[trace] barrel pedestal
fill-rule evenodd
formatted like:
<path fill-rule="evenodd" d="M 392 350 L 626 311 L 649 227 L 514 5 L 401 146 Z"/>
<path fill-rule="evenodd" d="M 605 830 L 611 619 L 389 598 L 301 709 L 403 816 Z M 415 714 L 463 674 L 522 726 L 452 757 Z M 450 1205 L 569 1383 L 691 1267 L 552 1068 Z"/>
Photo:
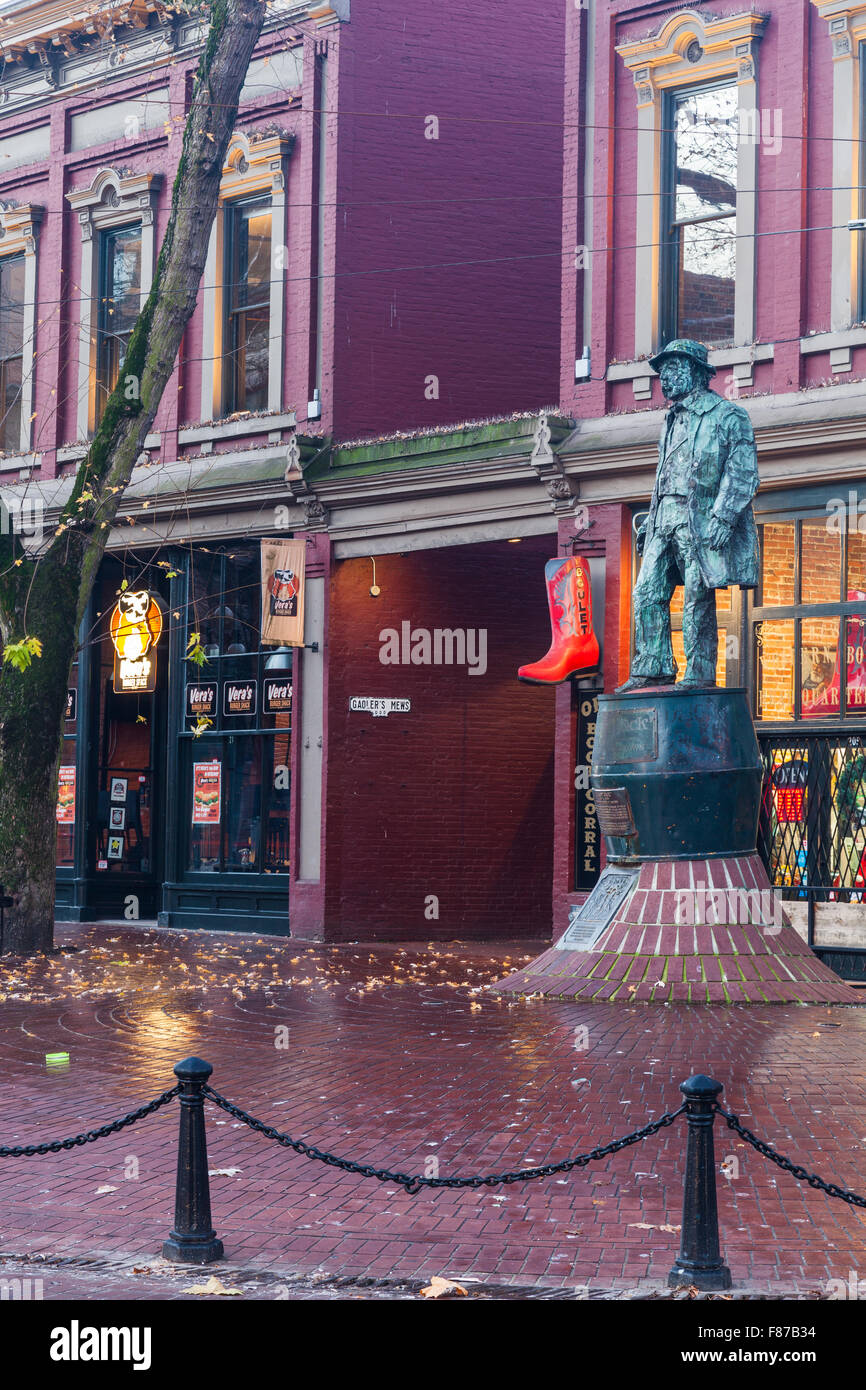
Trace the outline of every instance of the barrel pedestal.
<path fill-rule="evenodd" d="M 793 928 L 755 850 L 763 767 L 744 689 L 682 690 L 677 686 L 600 696 L 591 777 L 600 829 L 605 838 L 607 864 L 586 902 L 572 908 L 568 927 L 552 947 L 527 966 L 490 986 L 492 992 L 623 1003 L 862 1003 L 860 996 L 820 961 Z"/>

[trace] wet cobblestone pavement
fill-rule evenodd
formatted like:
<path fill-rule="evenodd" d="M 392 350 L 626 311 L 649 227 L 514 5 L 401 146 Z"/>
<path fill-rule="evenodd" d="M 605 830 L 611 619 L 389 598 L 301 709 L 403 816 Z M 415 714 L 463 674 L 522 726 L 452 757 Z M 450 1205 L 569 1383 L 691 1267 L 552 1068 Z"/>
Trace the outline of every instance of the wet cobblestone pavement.
<path fill-rule="evenodd" d="M 213 1063 L 215 1088 L 267 1123 L 346 1156 L 415 1173 L 488 1173 L 557 1160 L 614 1138 L 679 1105 L 679 1081 L 703 1070 L 725 1084 L 724 1100 L 752 1130 L 828 1180 L 866 1193 L 866 1008 L 615 1006 L 493 998 L 482 987 L 535 954 L 524 946 L 314 947 L 284 939 L 63 924 L 52 958 L 26 962 L 4 959 L 0 973 L 0 1144 L 62 1138 L 121 1116 L 172 1084 L 173 1063 L 193 1053 Z M 480 1191 L 406 1192 L 309 1162 L 269 1143 L 209 1105 L 207 1112 L 213 1222 L 226 1247 L 226 1267 L 249 1275 L 249 1297 L 417 1297 L 417 1281 L 435 1275 L 468 1280 L 476 1297 L 489 1285 L 536 1290 L 535 1297 L 657 1289 L 678 1250 L 685 1130 L 682 1121 L 645 1142 L 569 1176 Z M 173 1105 L 120 1134 L 63 1154 L 0 1161 L 0 1277 L 46 1257 L 45 1297 L 176 1297 L 224 1266 L 178 1271 L 157 1259 L 173 1218 L 177 1109 Z M 739 1289 L 805 1295 L 866 1266 L 866 1215 L 792 1180 L 716 1124 L 717 1155 L 736 1175 L 718 1190 L 723 1249 Z M 388 1280 L 386 1286 L 338 1284 L 338 1280 Z M 69 1053 L 69 1064 L 46 1065 L 54 1053 Z"/>

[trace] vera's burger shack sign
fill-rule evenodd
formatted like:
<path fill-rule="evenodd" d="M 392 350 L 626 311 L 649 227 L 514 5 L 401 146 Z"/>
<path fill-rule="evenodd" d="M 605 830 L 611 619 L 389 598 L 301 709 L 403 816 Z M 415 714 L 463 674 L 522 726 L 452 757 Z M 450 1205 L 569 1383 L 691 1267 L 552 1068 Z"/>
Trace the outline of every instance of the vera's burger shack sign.
<path fill-rule="evenodd" d="M 115 693 L 147 693 L 155 690 L 157 671 L 157 646 L 163 631 L 163 615 L 160 601 L 147 590 L 121 593 L 110 617 L 109 630 L 114 649 L 113 689 Z"/>
<path fill-rule="evenodd" d="M 304 541 L 263 539 L 261 543 L 262 645 L 293 646 L 303 645 L 305 566 L 306 547 Z"/>

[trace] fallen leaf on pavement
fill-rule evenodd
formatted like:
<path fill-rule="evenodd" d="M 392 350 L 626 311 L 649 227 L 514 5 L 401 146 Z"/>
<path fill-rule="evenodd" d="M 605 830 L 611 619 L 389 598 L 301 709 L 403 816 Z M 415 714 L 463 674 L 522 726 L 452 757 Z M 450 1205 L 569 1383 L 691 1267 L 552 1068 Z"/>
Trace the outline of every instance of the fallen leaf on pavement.
<path fill-rule="evenodd" d="M 114 1186 L 105 1184 L 101 1186 L 96 1189 L 96 1195 L 112 1192 L 118 1189 Z"/>
<path fill-rule="evenodd" d="M 449 1295 L 468 1296 L 467 1290 L 462 1286 L 456 1283 L 438 1276 L 432 1276 L 430 1284 L 420 1290 L 422 1297 L 432 1299 L 437 1299 Z"/>
<path fill-rule="evenodd" d="M 208 1295 L 241 1296 L 243 1291 L 238 1288 L 227 1288 L 216 1275 L 212 1275 L 205 1285 L 195 1285 L 185 1288 L 182 1292 L 195 1295 Z"/>
<path fill-rule="evenodd" d="M 681 1225 L 665 1224 L 654 1225 L 649 1223 L 642 1222 L 638 1223 L 628 1223 L 628 1227 L 649 1230 L 658 1230 L 670 1233 L 675 1233 L 681 1230 Z"/>

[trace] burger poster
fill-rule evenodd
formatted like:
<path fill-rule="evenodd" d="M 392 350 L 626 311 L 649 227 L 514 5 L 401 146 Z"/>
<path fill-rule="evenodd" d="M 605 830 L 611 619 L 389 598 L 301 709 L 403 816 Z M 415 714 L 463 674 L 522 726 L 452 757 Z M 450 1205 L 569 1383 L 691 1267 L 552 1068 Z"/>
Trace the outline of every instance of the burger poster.
<path fill-rule="evenodd" d="M 221 763 L 217 760 L 193 764 L 193 801 L 192 824 L 220 824 L 221 788 Z"/>
<path fill-rule="evenodd" d="M 56 815 L 57 822 L 63 824 L 73 824 L 75 819 L 76 773 L 75 765 L 59 767 L 58 795 Z"/>
<path fill-rule="evenodd" d="M 263 539 L 261 543 L 262 621 L 262 645 L 303 645 L 304 605 L 305 541 Z"/>

